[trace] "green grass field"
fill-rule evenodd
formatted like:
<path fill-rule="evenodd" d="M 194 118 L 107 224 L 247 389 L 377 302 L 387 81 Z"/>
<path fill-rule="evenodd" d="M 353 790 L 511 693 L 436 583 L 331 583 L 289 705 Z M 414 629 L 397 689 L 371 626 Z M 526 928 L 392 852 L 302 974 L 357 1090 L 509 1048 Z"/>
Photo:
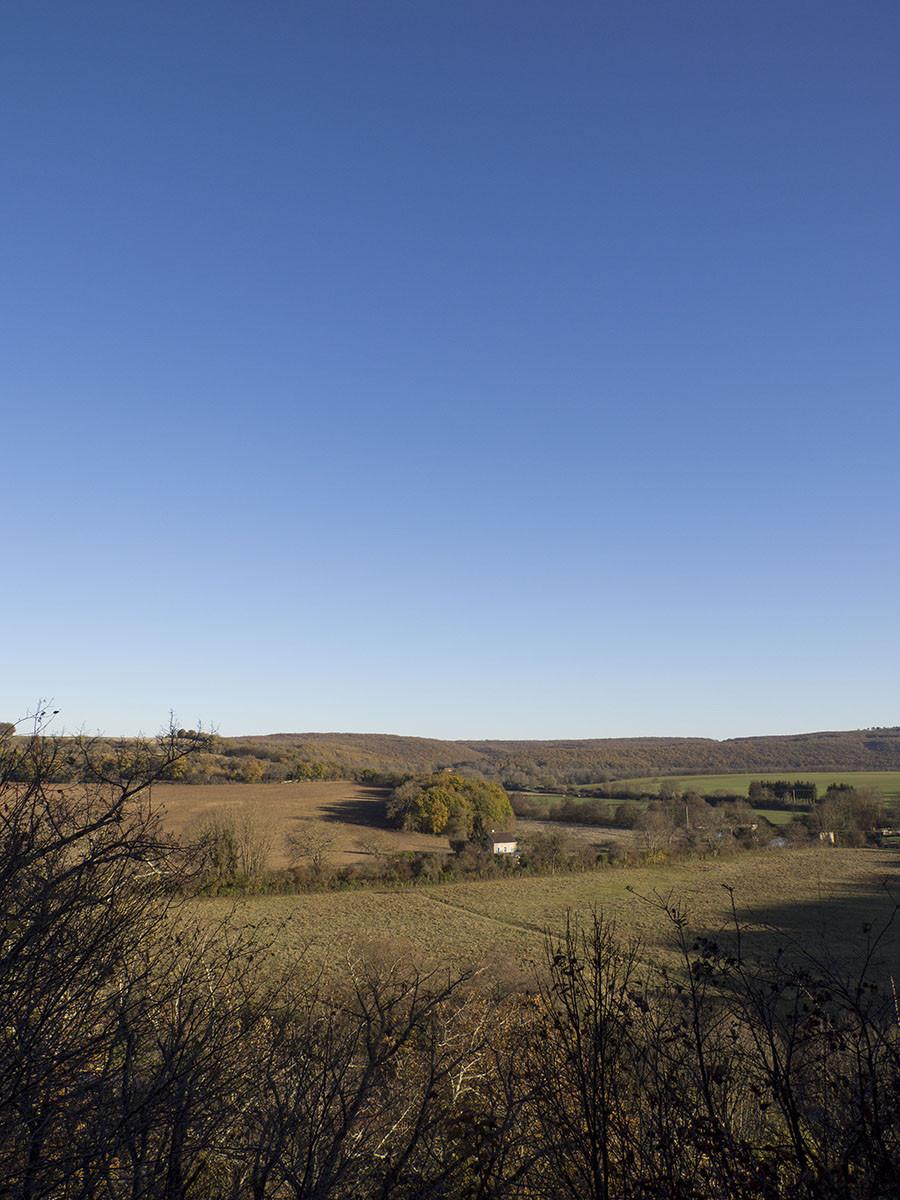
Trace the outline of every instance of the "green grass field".
<path fill-rule="evenodd" d="M 773 825 L 787 825 L 794 819 L 796 814 L 789 810 L 756 808 L 752 811 L 758 815 L 763 817 Z"/>
<path fill-rule="evenodd" d="M 871 789 L 891 800 L 900 800 L 900 771 L 838 772 L 779 771 L 735 774 L 656 776 L 617 780 L 618 785 L 651 793 L 656 792 L 662 782 L 678 782 L 685 790 L 690 789 L 706 795 L 718 792 L 746 794 L 752 781 L 800 780 L 814 782 L 822 795 L 831 783 L 845 783 L 861 789 Z"/>

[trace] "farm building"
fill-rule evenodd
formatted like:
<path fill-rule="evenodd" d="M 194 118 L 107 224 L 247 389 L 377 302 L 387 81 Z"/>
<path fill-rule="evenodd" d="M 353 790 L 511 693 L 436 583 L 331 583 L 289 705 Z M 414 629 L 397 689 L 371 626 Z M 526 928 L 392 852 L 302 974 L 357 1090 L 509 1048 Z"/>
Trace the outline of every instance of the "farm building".
<path fill-rule="evenodd" d="M 462 854 L 472 846 L 476 846 L 483 852 L 500 855 L 519 855 L 519 845 L 517 837 L 512 832 L 499 832 L 492 830 L 487 833 L 476 833 L 472 840 L 462 839 L 450 839 L 450 850 L 456 854 Z"/>
<path fill-rule="evenodd" d="M 514 854 L 518 852 L 518 842 L 516 838 L 512 833 L 491 831 L 487 841 L 488 846 L 493 854 Z"/>

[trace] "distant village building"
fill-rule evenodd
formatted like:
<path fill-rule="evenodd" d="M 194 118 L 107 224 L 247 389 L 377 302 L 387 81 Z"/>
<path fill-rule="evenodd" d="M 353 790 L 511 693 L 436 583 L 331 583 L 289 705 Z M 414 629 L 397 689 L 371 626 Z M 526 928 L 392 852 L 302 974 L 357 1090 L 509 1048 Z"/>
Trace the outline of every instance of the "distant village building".
<path fill-rule="evenodd" d="M 518 853 L 518 841 L 512 833 L 492 831 L 487 840 L 488 846 L 492 854 L 497 854 L 506 855 Z"/>
<path fill-rule="evenodd" d="M 514 833 L 508 832 L 500 832 L 492 830 L 488 833 L 478 833 L 470 840 L 460 838 L 450 839 L 450 848 L 453 853 L 458 855 L 464 853 L 473 846 L 491 854 L 512 856 L 520 853 L 518 840 Z"/>

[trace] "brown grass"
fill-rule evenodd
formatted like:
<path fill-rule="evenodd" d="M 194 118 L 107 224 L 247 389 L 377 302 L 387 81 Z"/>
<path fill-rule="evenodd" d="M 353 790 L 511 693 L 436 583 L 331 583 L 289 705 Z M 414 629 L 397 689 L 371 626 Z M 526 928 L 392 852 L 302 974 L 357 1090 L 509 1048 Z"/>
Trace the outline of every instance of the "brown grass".
<path fill-rule="evenodd" d="M 165 826 L 180 837 L 209 810 L 227 807 L 253 812 L 262 825 L 274 832 L 274 846 L 270 865 L 277 868 L 287 865 L 283 844 L 284 835 L 304 821 L 317 821 L 325 824 L 336 839 L 328 857 L 335 865 L 366 861 L 371 852 L 362 847 L 376 830 L 385 853 L 408 851 L 448 851 L 448 839 L 389 828 L 383 818 L 384 791 L 346 781 L 263 784 L 157 785 L 153 791 L 153 804 L 163 807 Z M 630 848 L 636 841 L 632 831 L 544 821 L 519 821 L 516 827 L 520 834 L 556 832 L 594 844 L 615 841 Z"/>
<path fill-rule="evenodd" d="M 884 921 L 893 907 L 884 883 L 896 890 L 900 855 L 892 851 L 815 848 L 748 852 L 728 860 L 639 868 L 619 868 L 547 877 L 527 877 L 437 886 L 197 902 L 198 915 L 216 919 L 232 908 L 238 921 L 254 924 L 285 921 L 279 937 L 286 952 L 308 954 L 317 961 L 334 963 L 349 954 L 389 951 L 427 965 L 442 963 L 459 966 L 476 963 L 503 977 L 515 977 L 529 958 L 539 955 L 544 929 L 561 930 L 567 909 L 586 916 L 594 906 L 613 919 L 622 934 L 639 937 L 649 953 L 665 953 L 671 930 L 654 897 L 677 899 L 688 908 L 693 930 L 717 936 L 729 923 L 731 887 L 741 919 L 746 923 L 746 948 L 769 952 L 779 939 L 770 929 L 777 925 L 784 938 L 799 939 L 807 948 L 846 959 L 857 953 L 865 941 L 864 925 Z M 897 974 L 900 944 L 894 931 L 881 951 L 881 965 Z"/>
<path fill-rule="evenodd" d="M 728 925 L 731 887 L 750 949 L 770 949 L 776 941 L 772 926 L 810 947 L 848 959 L 864 942 L 863 926 L 884 921 L 892 906 L 889 889 L 900 895 L 900 855 L 895 850 L 817 849 L 768 849 L 718 861 L 693 861 L 667 866 L 609 869 L 584 873 L 411 887 L 195 901 L 198 915 L 213 919 L 233 909 L 236 919 L 253 925 L 285 922 L 278 939 L 288 953 L 306 952 L 321 963 L 358 953 L 397 955 L 425 964 L 482 965 L 499 975 L 517 977 L 525 961 L 539 953 L 544 929 L 561 929 L 567 909 L 583 915 L 595 907 L 614 919 L 622 934 L 639 937 L 650 952 L 664 951 L 669 930 L 658 899 L 669 898 L 687 906 L 695 931 L 716 935 Z M 376 830 L 386 850 L 447 850 L 446 839 L 385 828 L 382 791 L 348 782 L 246 785 L 165 785 L 154 788 L 153 802 L 164 807 L 166 825 L 181 834 L 205 812 L 222 805 L 250 809 L 275 835 L 274 866 L 284 865 L 282 835 L 305 821 L 321 821 L 336 837 L 329 856 L 335 864 L 366 860 L 365 844 Z M 594 842 L 634 836 L 627 832 L 572 825 L 564 832 Z M 892 932 L 882 955 L 895 975 L 900 974 L 900 942 Z M 519 822 L 519 832 L 549 831 L 549 822 Z"/>
<path fill-rule="evenodd" d="M 273 784 L 156 785 L 153 790 L 153 804 L 162 807 L 165 826 L 180 837 L 209 810 L 226 807 L 252 812 L 261 824 L 274 833 L 274 846 L 270 865 L 277 868 L 287 865 L 283 844 L 284 835 L 306 821 L 319 821 L 333 833 L 335 840 L 328 859 L 337 865 L 365 861 L 368 855 L 361 846 L 376 830 L 386 852 L 437 850 L 449 849 L 445 838 L 387 828 L 383 815 L 384 791 L 346 781 Z"/>
<path fill-rule="evenodd" d="M 562 821 L 521 819 L 516 822 L 515 829 L 520 836 L 535 834 L 544 835 L 555 833 L 562 834 L 564 838 L 585 841 L 595 847 L 615 843 L 624 849 L 632 850 L 638 848 L 641 840 L 637 831 L 604 826 L 569 823 Z"/>

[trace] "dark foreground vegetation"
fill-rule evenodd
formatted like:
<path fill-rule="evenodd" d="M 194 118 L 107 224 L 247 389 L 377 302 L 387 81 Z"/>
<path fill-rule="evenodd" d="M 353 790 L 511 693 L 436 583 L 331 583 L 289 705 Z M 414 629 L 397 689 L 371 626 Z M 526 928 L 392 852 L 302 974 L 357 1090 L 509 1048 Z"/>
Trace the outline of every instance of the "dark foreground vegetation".
<path fill-rule="evenodd" d="M 601 919 L 548 941 L 531 989 L 500 995 L 470 975 L 418 974 L 410 964 L 347 962 L 336 980 L 227 923 L 211 930 L 188 918 L 179 897 L 195 866 L 188 852 L 163 838 L 145 788 L 196 750 L 195 740 L 171 733 L 153 743 L 129 743 L 116 761 L 96 764 L 92 745 L 46 739 L 38 729 L 32 738 L 0 741 L 0 1194 L 16 1198 L 404 1198 L 634 1198 L 640 1200 L 778 1197 L 887 1199 L 900 1193 L 900 1022 L 890 974 L 879 965 L 877 932 L 861 933 L 859 961 L 851 972 L 794 947 L 762 962 L 745 955 L 739 926 L 720 944 L 692 935 L 682 912 L 665 902 L 682 967 L 671 974 L 649 962 L 639 946 L 623 943 Z M 54 784 L 63 756 L 77 755 L 84 784 L 76 788 Z"/>

